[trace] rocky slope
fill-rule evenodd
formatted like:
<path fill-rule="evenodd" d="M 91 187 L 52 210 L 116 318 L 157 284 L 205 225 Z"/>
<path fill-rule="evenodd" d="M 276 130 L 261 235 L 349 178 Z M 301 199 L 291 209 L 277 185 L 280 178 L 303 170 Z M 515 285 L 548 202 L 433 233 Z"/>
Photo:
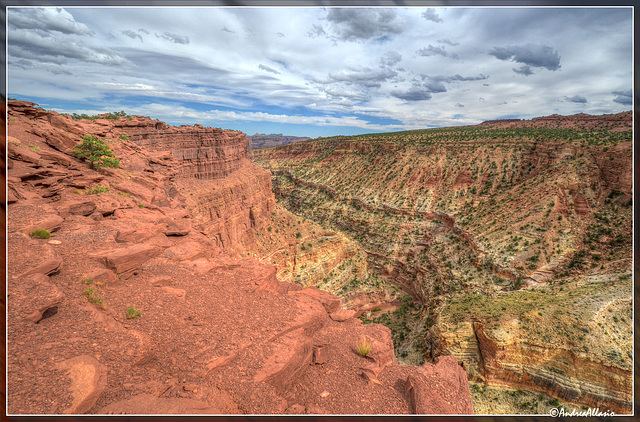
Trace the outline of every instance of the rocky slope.
<path fill-rule="evenodd" d="M 238 133 L 198 127 L 173 128 L 141 116 L 120 116 L 79 121 L 34 107 L 33 103 L 10 101 L 8 115 L 8 180 L 7 409 L 9 414 L 436 414 L 473 413 L 465 371 L 451 356 L 417 367 L 397 365 L 390 331 L 382 325 L 364 325 L 330 293 L 277 279 L 278 268 L 258 260 L 289 262 L 283 257 L 258 255 L 272 243 L 285 242 L 296 259 L 329 271 L 343 254 L 356 258 L 358 247 L 335 232 L 306 221 L 292 222 L 297 218 L 275 205 L 267 172 L 248 162 L 246 140 Z M 103 137 L 120 160 L 120 168 L 92 168 L 69 152 L 85 133 Z M 372 348 L 365 358 L 356 351 L 362 337 Z M 51 238 L 32 237 L 33 229 L 48 229 Z M 268 237 L 278 229 L 280 237 Z"/>
<path fill-rule="evenodd" d="M 272 172 L 276 199 L 289 210 L 346 234 L 362 247 L 371 270 L 405 289 L 425 310 L 414 314 L 414 323 L 405 323 L 398 335 L 397 350 L 411 348 L 409 343 L 422 341 L 424 354 L 430 358 L 452 354 L 466 367 L 471 379 L 493 385 L 541 391 L 576 405 L 598 405 L 619 412 L 631 411 L 632 311 L 631 255 L 632 187 L 631 112 L 604 116 L 551 116 L 530 120 L 493 121 L 476 126 L 320 139 L 252 152 L 253 161 Z M 378 314 L 368 320 L 381 321 Z M 569 311 L 574 304 L 580 311 Z"/>

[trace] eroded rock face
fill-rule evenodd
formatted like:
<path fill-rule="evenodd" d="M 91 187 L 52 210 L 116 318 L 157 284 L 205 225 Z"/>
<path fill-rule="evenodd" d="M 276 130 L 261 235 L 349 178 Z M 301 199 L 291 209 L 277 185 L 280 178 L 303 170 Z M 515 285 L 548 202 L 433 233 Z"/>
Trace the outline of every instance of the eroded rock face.
<path fill-rule="evenodd" d="M 142 117 L 80 121 L 34 109 L 32 104 L 17 103 L 9 131 L 20 149 L 11 157 L 10 174 L 14 197 L 8 209 L 9 296 L 8 311 L 8 411 L 13 414 L 282 414 L 349 414 L 410 413 L 409 401 L 400 386 L 413 369 L 396 364 L 390 330 L 378 324 L 364 325 L 330 293 L 279 281 L 276 268 L 258 261 L 270 262 L 267 255 L 234 259 L 234 246 L 246 252 L 259 237 L 267 238 L 264 226 L 276 213 L 269 174 L 248 162 L 242 140 L 218 144 L 206 138 L 200 155 L 196 138 L 218 132 L 198 127 L 180 130 Z M 127 168 L 95 170 L 66 152 L 70 138 L 75 142 L 88 132 L 113 140 L 111 145 Z M 299 248 L 317 248 L 305 255 L 309 263 L 340 242 L 331 238 L 336 234 L 288 216 L 279 227 L 295 225 L 301 232 Z M 160 149 L 150 152 L 125 138 L 127 133 L 161 133 L 160 139 L 182 148 L 184 161 L 177 161 Z M 23 230 L 38 224 L 52 229 L 52 240 L 31 239 Z M 354 347 L 362 335 L 373 344 L 368 358 L 358 355 Z M 55 178 L 56 196 L 42 186 L 48 178 Z M 469 399 L 468 391 L 449 398 L 457 402 Z M 339 251 L 331 259 L 318 264 L 336 265 Z M 55 157 L 44 161 L 29 153 L 33 148 L 40 157 Z M 86 188 L 110 187 L 97 194 Z M 58 130 L 66 133 L 65 139 L 54 137 Z M 169 136 L 185 132 L 187 140 Z M 444 413 L 467 411 L 452 407 Z M 270 247 L 269 238 L 259 247 Z"/>
<path fill-rule="evenodd" d="M 197 125 L 193 127 L 170 127 L 164 126 L 153 130 L 131 133 L 131 140 L 148 151 L 170 151 L 176 161 L 180 162 L 178 177 L 191 177 L 199 179 L 214 179 L 223 178 L 239 168 L 247 157 L 248 149 L 248 141 L 244 133 L 213 128 L 207 128 Z"/>
<path fill-rule="evenodd" d="M 550 116 L 529 120 L 490 121 L 474 127 L 377 135 L 318 139 L 250 153 L 255 162 L 272 172 L 274 190 L 281 206 L 351 237 L 366 254 L 369 267 L 424 304 L 431 318 L 427 328 L 441 315 L 457 315 L 453 326 L 441 321 L 433 325 L 426 339 L 431 359 L 450 354 L 456 356 L 475 381 L 540 391 L 579 405 L 598 403 L 626 412 L 630 411 L 631 337 L 631 285 L 632 173 L 632 113 L 597 116 Z M 491 333 L 483 345 L 474 324 L 491 325 L 490 333 L 501 332 L 520 345 L 498 353 L 489 369 L 484 354 L 496 340 Z M 509 359 L 514 355 L 525 361 L 529 346 L 539 351 L 540 361 L 527 366 Z M 552 377 L 546 366 L 568 374 L 564 362 L 575 362 L 586 371 Z M 604 314 L 592 305 L 607 306 L 604 297 L 615 301 L 621 314 Z M 579 394 L 567 387 L 573 375 L 584 387 Z M 519 296 L 521 290 L 538 289 L 532 296 Z M 535 320 L 538 331 L 534 341 L 530 323 Z M 590 365 L 601 365 L 600 374 L 595 373 Z"/>

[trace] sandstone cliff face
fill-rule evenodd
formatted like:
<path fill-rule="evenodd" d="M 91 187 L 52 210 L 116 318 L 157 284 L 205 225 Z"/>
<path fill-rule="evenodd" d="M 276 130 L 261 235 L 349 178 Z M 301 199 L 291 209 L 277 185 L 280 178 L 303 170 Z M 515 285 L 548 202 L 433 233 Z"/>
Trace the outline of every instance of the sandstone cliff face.
<path fill-rule="evenodd" d="M 509 316 L 519 318 L 522 312 L 507 305 L 522 288 L 542 289 L 545 294 L 557 295 L 561 288 L 574 292 L 576 285 L 596 280 L 618 281 L 625 314 L 630 308 L 631 287 L 627 277 L 631 269 L 631 113 L 607 116 L 552 116 L 532 121 L 488 122 L 480 126 L 320 139 L 252 152 L 253 161 L 272 171 L 275 195 L 285 208 L 344 233 L 356 240 L 367 254 L 368 267 L 398 285 L 426 307 L 427 321 L 437 321 L 426 340 L 433 357 L 450 354 L 459 358 L 474 379 L 496 385 L 530 388 L 583 404 L 595 403 L 595 392 L 600 390 L 599 403 L 628 412 L 629 408 L 629 319 L 604 320 L 594 327 L 583 326 L 580 317 L 569 317 L 558 334 L 544 336 L 530 346 L 546 350 L 550 358 L 532 364 L 526 371 L 544 373 L 547 365 L 565 371 L 552 357 L 562 355 L 589 368 L 602 365 L 603 379 L 589 369 L 582 376 L 578 368 L 574 381 L 585 384 L 579 395 L 566 389 L 567 381 L 558 376 L 557 387 L 525 375 L 526 370 L 507 359 L 508 352 L 526 359 L 527 344 L 499 355 L 488 368 L 474 326 L 477 310 L 468 306 L 463 320 L 454 328 L 436 319 L 445 308 L 461 306 L 474 291 L 487 298 L 487 318 L 507 325 Z M 603 294 L 597 282 L 581 293 L 588 304 Z M 598 358 L 584 362 L 567 356 L 585 351 L 598 349 Z M 563 312 L 573 298 L 560 294 L 564 303 L 553 303 L 554 311 Z M 515 336 L 515 342 L 523 344 L 530 333 L 524 329 Z M 502 360 L 508 369 L 496 370 Z M 582 316 L 588 322 L 596 313 Z M 574 332 L 576 326 L 589 332 Z M 551 327 L 558 320 L 548 319 Z M 621 381 L 611 381 L 620 375 Z"/>
<path fill-rule="evenodd" d="M 199 179 L 211 179 L 222 178 L 236 170 L 242 165 L 242 161 L 247 159 L 248 141 L 243 133 L 214 128 L 194 127 L 173 127 L 169 128 L 162 126 L 149 131 L 132 132 L 129 127 L 122 127 L 123 131 L 129 133 L 133 142 L 149 151 L 170 151 L 174 159 L 181 163 L 178 175 L 180 177 L 193 177 Z"/>
<path fill-rule="evenodd" d="M 239 166 L 222 178 L 211 180 L 212 170 L 218 163 L 209 154 L 200 179 L 189 164 L 176 159 L 158 144 L 152 152 L 120 135 L 128 128 L 152 133 L 157 123 L 138 116 L 116 125 L 113 120 L 76 121 L 34 108 L 32 103 L 10 103 L 8 176 L 10 189 L 8 212 L 7 394 L 9 414 L 342 414 L 473 413 L 465 371 L 452 358 L 418 368 L 397 365 L 390 330 L 380 325 L 364 325 L 330 293 L 278 280 L 276 267 L 258 262 L 265 257 L 234 259 L 228 255 L 255 253 L 268 232 L 263 226 L 278 216 L 267 173 L 241 157 Z M 358 254 L 334 232 L 299 223 L 301 259 L 317 263 L 317 271 L 336 264 L 341 255 Z M 94 170 L 68 152 L 84 133 L 108 135 L 111 148 L 121 160 L 122 168 Z M 366 358 L 357 353 L 356 344 L 362 337 L 373 346 Z M 40 239 L 29 236 L 34 227 L 51 231 L 51 239 Z M 187 150 L 198 149 L 193 139 L 181 145 Z M 334 258 L 322 261 L 329 249 L 336 249 Z M 169 133 L 173 129 L 159 125 L 157 130 Z"/>

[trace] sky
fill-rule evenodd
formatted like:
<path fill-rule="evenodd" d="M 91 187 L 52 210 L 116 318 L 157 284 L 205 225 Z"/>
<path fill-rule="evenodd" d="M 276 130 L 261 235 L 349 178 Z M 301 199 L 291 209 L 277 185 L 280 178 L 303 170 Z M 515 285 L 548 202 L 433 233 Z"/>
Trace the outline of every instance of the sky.
<path fill-rule="evenodd" d="M 601 114 L 632 110 L 632 8 L 561 8 L 557 7 L 475 8 L 280 7 L 262 8 L 232 7 L 203 8 L 97 7 L 8 7 L 7 12 L 7 97 L 36 102 L 47 110 L 93 114 L 123 110 L 129 114 L 149 116 L 174 125 L 195 124 L 243 131 L 247 134 L 270 133 L 310 137 L 357 134 L 476 124 L 497 118 L 529 118 L 553 114 Z"/>

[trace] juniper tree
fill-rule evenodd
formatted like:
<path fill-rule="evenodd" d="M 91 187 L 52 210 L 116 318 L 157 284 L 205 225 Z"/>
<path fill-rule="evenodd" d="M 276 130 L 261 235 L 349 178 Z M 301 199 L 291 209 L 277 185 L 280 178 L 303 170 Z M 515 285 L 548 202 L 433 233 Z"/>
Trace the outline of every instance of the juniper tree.
<path fill-rule="evenodd" d="M 110 147 L 101 140 L 91 135 L 84 135 L 83 138 L 82 143 L 78 144 L 71 152 L 79 158 L 83 159 L 87 159 L 90 163 L 91 168 L 104 167 L 111 167 L 115 168 L 119 167 L 119 161 L 111 150 Z"/>

